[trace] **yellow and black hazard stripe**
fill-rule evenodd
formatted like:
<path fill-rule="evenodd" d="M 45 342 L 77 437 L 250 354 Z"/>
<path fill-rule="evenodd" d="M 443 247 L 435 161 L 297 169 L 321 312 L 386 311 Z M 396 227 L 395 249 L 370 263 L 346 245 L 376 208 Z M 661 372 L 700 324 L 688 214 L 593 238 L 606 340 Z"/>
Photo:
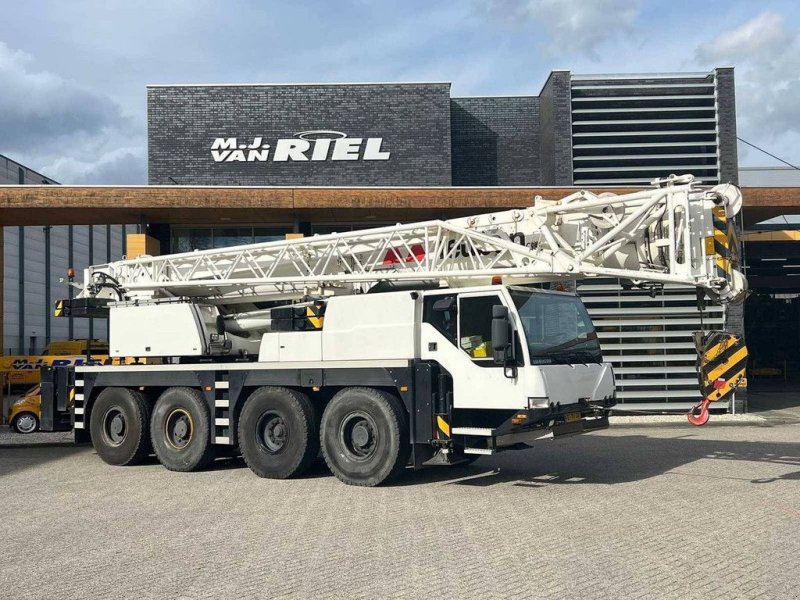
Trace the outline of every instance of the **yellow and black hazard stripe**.
<path fill-rule="evenodd" d="M 748 354 L 743 338 L 726 332 L 714 331 L 704 335 L 702 347 L 698 347 L 698 375 L 702 393 L 704 397 L 711 401 L 717 401 L 725 399 L 733 393 L 735 389 L 744 383 Z"/>
<path fill-rule="evenodd" d="M 325 303 L 316 303 L 306 307 L 306 317 L 314 329 L 320 329 L 323 327 L 325 307 Z"/>
<path fill-rule="evenodd" d="M 437 439 L 443 439 L 450 438 L 451 429 L 449 423 L 440 415 L 436 415 L 437 433 Z"/>
<path fill-rule="evenodd" d="M 705 248 L 707 256 L 713 256 L 716 269 L 716 276 L 730 280 L 732 269 L 739 269 L 739 243 L 734 221 L 727 218 L 724 207 L 716 207 L 712 210 L 713 236 L 706 238 Z"/>
<path fill-rule="evenodd" d="M 732 267 L 730 257 L 730 241 L 728 235 L 728 221 L 726 216 L 724 207 L 716 207 L 712 210 L 713 220 L 713 252 L 715 260 L 716 272 L 717 276 L 722 277 L 727 279 L 730 275 Z"/>
<path fill-rule="evenodd" d="M 55 303 L 55 305 L 54 316 L 58 317 L 65 316 L 65 310 L 64 301 L 60 300 Z"/>

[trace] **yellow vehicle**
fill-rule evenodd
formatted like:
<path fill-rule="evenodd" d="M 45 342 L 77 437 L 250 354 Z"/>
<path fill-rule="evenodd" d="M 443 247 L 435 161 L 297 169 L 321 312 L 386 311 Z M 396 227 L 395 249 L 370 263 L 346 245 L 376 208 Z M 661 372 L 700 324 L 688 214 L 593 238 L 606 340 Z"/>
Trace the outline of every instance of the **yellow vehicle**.
<path fill-rule="evenodd" d="M 40 382 L 40 368 L 44 366 L 86 366 L 105 364 L 108 360 L 108 343 L 100 340 L 63 340 L 49 342 L 42 355 L 20 355 L 0 356 L 0 372 L 5 372 L 7 376 L 6 382 L 12 386 L 19 385 L 34 385 Z M 91 349 L 91 359 L 87 361 L 86 356 L 87 347 Z"/>
<path fill-rule="evenodd" d="M 16 431 L 23 434 L 32 433 L 38 431 L 41 421 L 41 389 L 38 384 L 30 389 L 11 405 L 9 409 L 8 420 L 10 426 Z"/>

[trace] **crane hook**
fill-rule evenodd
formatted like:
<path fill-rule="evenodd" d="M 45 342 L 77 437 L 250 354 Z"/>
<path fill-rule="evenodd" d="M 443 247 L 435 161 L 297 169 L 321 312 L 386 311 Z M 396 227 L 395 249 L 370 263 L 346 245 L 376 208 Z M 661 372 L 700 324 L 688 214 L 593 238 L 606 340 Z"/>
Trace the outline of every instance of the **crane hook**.
<path fill-rule="evenodd" d="M 705 398 L 690 410 L 687 414 L 687 418 L 690 423 L 696 426 L 701 426 L 706 424 L 709 419 L 709 411 L 708 409 L 710 402 L 709 398 Z"/>

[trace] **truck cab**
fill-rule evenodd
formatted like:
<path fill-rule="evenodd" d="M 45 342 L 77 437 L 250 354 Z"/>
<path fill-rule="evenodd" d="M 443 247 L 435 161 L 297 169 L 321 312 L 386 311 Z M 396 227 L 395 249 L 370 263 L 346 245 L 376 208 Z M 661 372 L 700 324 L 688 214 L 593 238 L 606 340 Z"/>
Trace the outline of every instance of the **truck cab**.
<path fill-rule="evenodd" d="M 612 365 L 603 362 L 598 337 L 586 310 L 577 295 L 525 286 L 485 286 L 480 288 L 437 290 L 424 293 L 420 329 L 420 359 L 434 363 L 447 375 L 439 378 L 452 398 L 447 415 L 436 419 L 440 432 L 458 440 L 458 448 L 466 454 L 490 454 L 497 450 L 542 438 L 593 430 L 607 427 L 607 410 L 616 402 Z"/>
<path fill-rule="evenodd" d="M 358 364 L 368 360 L 403 361 L 429 371 L 435 406 L 429 418 L 443 443 L 452 441 L 459 452 L 487 453 L 546 435 L 577 433 L 607 426 L 605 415 L 615 401 L 614 378 L 611 365 L 603 362 L 598 337 L 582 301 L 574 294 L 526 286 L 489 285 L 463 288 L 439 288 L 334 296 L 326 301 L 321 330 L 307 330 L 301 322 L 299 331 L 266 332 L 262 337 L 258 363 L 314 366 L 313 360 L 327 367 Z"/>

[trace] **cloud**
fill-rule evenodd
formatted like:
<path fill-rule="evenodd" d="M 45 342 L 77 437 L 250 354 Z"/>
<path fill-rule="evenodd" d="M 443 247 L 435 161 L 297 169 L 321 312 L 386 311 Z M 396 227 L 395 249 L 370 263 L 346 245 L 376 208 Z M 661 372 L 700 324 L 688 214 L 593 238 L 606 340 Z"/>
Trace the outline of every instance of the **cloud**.
<path fill-rule="evenodd" d="M 740 136 L 751 141 L 760 141 L 768 144 L 773 151 L 786 152 L 789 157 L 796 152 L 788 140 L 795 140 L 800 131 L 800 42 L 796 31 L 788 28 L 783 16 L 767 10 L 737 27 L 699 45 L 695 51 L 696 60 L 701 64 L 709 66 L 732 64 L 736 67 L 738 128 Z M 762 164 L 771 160 L 761 156 L 754 160 Z"/>
<path fill-rule="evenodd" d="M 550 40 L 544 49 L 554 56 L 568 54 L 583 54 L 592 58 L 597 58 L 597 48 L 606 41 L 619 37 L 624 33 L 633 31 L 640 9 L 640 2 L 636 0 L 485 0 L 484 4 L 493 16 L 510 23 L 531 23 L 542 26 Z"/>
<path fill-rule="evenodd" d="M 91 156 L 86 160 L 73 157 L 58 157 L 43 169 L 49 175 L 61 183 L 69 183 L 78 185 L 87 184 L 129 185 L 146 183 L 146 161 L 144 147 L 128 147 L 115 149 L 96 156 Z"/>
<path fill-rule="evenodd" d="M 697 49 L 696 54 L 701 62 L 712 63 L 720 61 L 747 61 L 756 55 L 761 58 L 774 57 L 781 54 L 785 49 L 793 43 L 795 36 L 786 30 L 783 17 L 779 14 L 767 11 L 753 18 L 734 30 L 719 35 L 709 42 L 700 45 Z"/>
<path fill-rule="evenodd" d="M 129 179 L 138 177 L 137 183 L 144 183 L 144 135 L 142 127 L 124 115 L 118 104 L 108 97 L 51 72 L 35 69 L 33 56 L 0 43 L 0 152 L 63 183 L 101 183 L 95 179 L 104 179 L 103 183 L 118 183 L 109 179 L 117 176 Z M 120 157 L 126 150 L 131 162 L 120 162 Z M 116 162 L 120 166 L 111 168 Z"/>

